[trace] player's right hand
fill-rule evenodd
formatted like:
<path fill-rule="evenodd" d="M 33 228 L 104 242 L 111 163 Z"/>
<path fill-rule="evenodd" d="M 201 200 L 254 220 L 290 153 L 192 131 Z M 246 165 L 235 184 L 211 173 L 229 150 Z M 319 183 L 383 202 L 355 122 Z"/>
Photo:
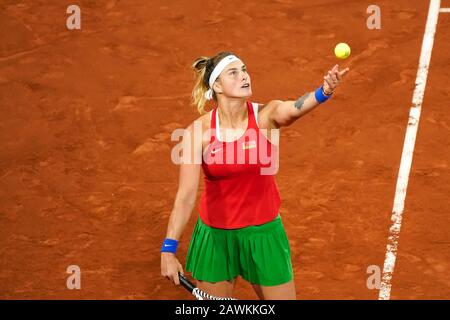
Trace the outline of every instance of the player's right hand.
<path fill-rule="evenodd" d="M 161 255 L 161 275 L 172 281 L 175 285 L 179 285 L 180 283 L 178 273 L 184 274 L 182 266 L 179 261 L 173 253 L 169 252 L 162 252 Z"/>

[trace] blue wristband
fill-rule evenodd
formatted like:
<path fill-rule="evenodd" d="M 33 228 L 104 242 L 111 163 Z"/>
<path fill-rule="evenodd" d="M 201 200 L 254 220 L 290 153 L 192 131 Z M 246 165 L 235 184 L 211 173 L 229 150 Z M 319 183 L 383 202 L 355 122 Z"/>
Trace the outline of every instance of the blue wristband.
<path fill-rule="evenodd" d="M 176 253 L 177 248 L 178 244 L 178 241 L 173 239 L 165 238 L 161 250 L 161 252 L 169 252 Z"/>
<path fill-rule="evenodd" d="M 323 84 L 322 86 L 318 88 L 315 92 L 315 96 L 316 100 L 320 103 L 322 103 L 328 100 L 331 96 L 332 95 L 325 95 L 323 92 Z"/>

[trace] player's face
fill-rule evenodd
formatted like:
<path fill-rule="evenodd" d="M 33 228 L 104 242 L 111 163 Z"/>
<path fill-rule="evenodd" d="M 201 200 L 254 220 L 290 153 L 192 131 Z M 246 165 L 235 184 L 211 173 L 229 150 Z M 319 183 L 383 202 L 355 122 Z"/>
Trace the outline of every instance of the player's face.
<path fill-rule="evenodd" d="M 220 75 L 219 79 L 220 85 L 220 90 L 225 96 L 235 98 L 247 98 L 252 95 L 251 82 L 250 76 L 247 71 L 246 66 L 240 61 L 235 61 L 232 63 L 230 63 Z"/>

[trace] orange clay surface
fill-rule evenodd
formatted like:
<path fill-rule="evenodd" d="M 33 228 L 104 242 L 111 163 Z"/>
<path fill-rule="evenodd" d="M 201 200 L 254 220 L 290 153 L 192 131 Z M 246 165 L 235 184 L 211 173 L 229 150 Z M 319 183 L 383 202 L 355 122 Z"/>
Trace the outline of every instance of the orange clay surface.
<path fill-rule="evenodd" d="M 0 2 L 0 299 L 192 299 L 188 292 L 160 275 L 160 250 L 178 185 L 178 166 L 171 162 L 172 130 L 185 127 L 199 115 L 188 102 L 194 79 L 189 65 L 200 55 L 211 56 L 222 50 L 232 50 L 246 62 L 253 82 L 253 102 L 265 103 L 273 99 L 292 100 L 318 87 L 327 71 L 336 63 L 352 69 L 331 100 L 281 131 L 280 164 L 277 180 L 282 199 L 281 214 L 290 242 L 298 299 L 376 299 L 379 291 L 366 288 L 368 265 L 383 265 L 399 166 L 428 9 L 428 1 L 410 0 L 378 1 L 382 15 L 380 31 L 366 28 L 368 2 L 355 1 L 142 1 L 77 1 L 81 9 L 81 30 L 66 29 L 67 5 L 60 1 L 5 1 Z M 449 90 L 450 14 L 440 14 L 414 154 L 391 293 L 393 299 L 449 299 L 450 294 L 450 139 Z M 197 206 L 182 237 L 177 255 L 183 265 L 198 211 Z M 66 289 L 67 269 L 71 264 L 81 267 L 81 290 Z M 238 277 L 235 294 L 238 299 L 258 299 L 250 285 Z M 353 52 L 347 60 L 338 61 L 332 51 L 339 41 L 349 43 Z M 443 1 L 442 6 L 450 7 L 450 1 Z"/>

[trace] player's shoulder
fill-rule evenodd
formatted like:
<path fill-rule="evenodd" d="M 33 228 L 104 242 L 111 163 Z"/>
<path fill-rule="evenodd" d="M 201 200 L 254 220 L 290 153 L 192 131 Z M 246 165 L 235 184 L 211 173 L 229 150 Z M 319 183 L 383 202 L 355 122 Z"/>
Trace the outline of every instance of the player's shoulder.
<path fill-rule="evenodd" d="M 274 124 L 271 114 L 273 114 L 272 112 L 277 105 L 283 101 L 279 100 L 270 100 L 269 102 L 265 103 L 257 103 L 258 107 L 257 116 L 258 114 L 258 124 L 260 129 L 270 129 L 277 128 Z"/>
<path fill-rule="evenodd" d="M 185 129 L 191 134 L 197 133 L 201 132 L 202 136 L 204 133 L 208 133 L 211 126 L 211 115 L 212 111 L 207 111 L 207 112 L 197 117 L 189 123 Z"/>
<path fill-rule="evenodd" d="M 210 127 L 210 123 L 211 111 L 210 111 L 198 116 L 187 125 L 184 129 L 183 136 L 183 140 L 186 139 L 192 143 L 190 144 L 197 146 L 199 151 L 203 149 L 201 148 L 206 146 L 210 139 L 210 130 L 208 130 Z M 197 144 L 198 140 L 203 142 L 201 144 Z M 193 137 L 201 137 L 200 139 L 196 138 L 193 139 Z"/>

